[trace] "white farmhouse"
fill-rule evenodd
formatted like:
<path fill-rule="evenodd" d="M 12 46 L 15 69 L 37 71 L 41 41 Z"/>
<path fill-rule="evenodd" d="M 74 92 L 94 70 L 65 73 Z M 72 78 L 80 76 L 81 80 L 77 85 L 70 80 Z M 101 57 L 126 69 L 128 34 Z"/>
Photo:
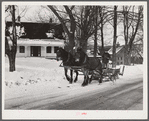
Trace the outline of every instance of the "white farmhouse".
<path fill-rule="evenodd" d="M 32 39 L 19 38 L 21 39 L 18 39 L 17 45 L 18 45 L 17 49 L 17 53 L 16 56 L 19 57 L 39 57 L 52 58 L 56 58 L 56 52 L 59 46 L 60 47 L 64 47 L 64 42 L 63 40 L 49 39 L 36 39 L 30 40 Z"/>
<path fill-rule="evenodd" d="M 17 42 L 17 52 L 16 56 L 19 57 L 39 57 L 52 58 L 56 58 L 56 54 L 58 47 L 64 47 L 64 41 L 65 37 L 63 35 L 64 33 L 62 25 L 57 23 L 47 23 L 29 22 L 16 22 L 16 27 L 18 39 Z M 6 29 L 8 30 L 9 36 L 7 34 L 7 38 L 10 39 L 10 37 L 8 37 L 12 35 L 12 23 L 11 21 L 7 21 L 6 24 Z M 52 37 L 51 35 L 52 33 Z M 10 40 L 9 42 L 11 42 Z"/>

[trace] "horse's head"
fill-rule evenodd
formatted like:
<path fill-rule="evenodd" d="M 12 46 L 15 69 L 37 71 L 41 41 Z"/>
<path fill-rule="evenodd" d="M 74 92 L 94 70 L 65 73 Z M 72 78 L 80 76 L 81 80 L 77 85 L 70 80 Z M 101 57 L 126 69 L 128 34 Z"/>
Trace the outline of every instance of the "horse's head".
<path fill-rule="evenodd" d="M 67 63 L 73 60 L 71 59 L 73 58 L 71 53 L 67 52 L 67 51 L 60 47 L 57 51 L 56 56 L 57 54 L 56 59 L 57 57 L 57 61 L 61 60 L 66 63 L 67 61 Z"/>
<path fill-rule="evenodd" d="M 87 55 L 86 54 L 83 50 L 83 49 L 79 47 L 79 49 L 78 47 L 74 57 L 75 58 L 75 62 L 82 64 L 81 65 L 85 63 L 86 63 L 87 59 Z"/>
<path fill-rule="evenodd" d="M 57 61 L 64 59 L 63 58 L 63 48 L 58 48 L 57 52 L 56 53 L 56 57 Z"/>

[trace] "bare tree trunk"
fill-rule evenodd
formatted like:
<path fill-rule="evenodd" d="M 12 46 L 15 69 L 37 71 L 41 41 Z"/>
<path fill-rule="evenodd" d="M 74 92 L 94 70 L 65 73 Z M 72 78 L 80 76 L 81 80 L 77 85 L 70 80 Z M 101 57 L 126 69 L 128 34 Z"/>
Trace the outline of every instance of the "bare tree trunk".
<path fill-rule="evenodd" d="M 81 40 L 81 44 L 80 42 L 82 49 L 83 47 L 83 51 L 86 52 L 87 50 L 87 40 L 86 40 L 82 38 L 79 40 Z"/>
<path fill-rule="evenodd" d="M 68 45 L 69 47 L 69 51 L 70 49 L 72 53 L 72 51 L 74 46 L 75 46 L 74 35 L 72 34 L 70 35 L 69 36 L 69 41 Z"/>
<path fill-rule="evenodd" d="M 80 45 L 81 48 L 82 46 L 83 51 L 86 52 L 87 50 L 87 39 L 85 35 L 86 35 L 85 32 L 85 30 L 81 30 Z"/>
<path fill-rule="evenodd" d="M 100 29 L 101 35 L 101 43 L 102 45 L 101 52 L 100 52 L 102 56 L 104 53 L 104 43 L 103 30 L 103 21 L 102 8 L 100 6 L 100 13 L 99 13 L 101 21 L 101 25 Z"/>
<path fill-rule="evenodd" d="M 11 72 L 15 71 L 16 67 L 15 69 L 15 56 L 13 55 L 15 55 L 13 51 L 10 51 L 9 54 L 7 54 L 9 61 L 9 71 Z"/>
<path fill-rule="evenodd" d="M 95 32 L 95 33 L 94 37 L 95 35 L 94 44 L 94 57 L 96 57 L 97 53 L 97 32 Z"/>
<path fill-rule="evenodd" d="M 13 41 L 12 52 L 12 61 L 13 67 L 13 71 L 15 71 L 15 63 L 17 48 L 17 40 L 16 31 L 15 18 L 15 7 L 13 4 L 12 8 L 12 12 L 13 10 L 12 15 L 12 20 L 13 34 L 13 39 L 12 37 Z"/>
<path fill-rule="evenodd" d="M 9 61 L 9 71 L 11 72 L 15 71 L 15 66 L 16 52 L 16 47 L 14 46 L 12 46 L 8 44 L 8 40 L 6 36 L 5 39 L 5 53 L 8 57 Z"/>
<path fill-rule="evenodd" d="M 101 41 L 102 45 L 101 54 L 105 53 L 104 52 L 104 44 L 103 31 L 103 25 L 101 23 L 101 29 L 100 27 L 101 33 Z"/>
<path fill-rule="evenodd" d="M 96 10 L 95 19 L 95 31 L 94 38 L 95 36 L 94 43 L 94 57 L 96 57 L 97 53 L 97 30 L 98 32 L 97 27 L 97 21 L 98 17 L 97 10 L 98 12 L 97 8 L 98 9 L 96 5 L 95 8 L 95 12 Z"/>
<path fill-rule="evenodd" d="M 15 6 L 13 5 L 12 4 L 11 9 L 12 13 L 11 11 L 12 15 L 12 29 L 13 27 L 12 32 L 12 39 L 9 34 L 9 37 L 12 42 L 12 44 L 9 43 L 7 37 L 5 37 L 5 53 L 7 54 L 9 61 L 9 67 L 10 65 L 9 70 L 11 72 L 15 71 L 16 67 L 15 69 L 15 63 L 17 48 L 17 43 L 16 32 L 15 17 Z"/>
<path fill-rule="evenodd" d="M 117 6 L 114 6 L 114 31 L 113 44 L 113 50 L 112 63 L 112 67 L 116 67 L 116 47 L 117 33 Z"/>
<path fill-rule="evenodd" d="M 127 65 L 131 65 L 131 53 L 128 53 L 127 50 L 125 50 L 124 55 L 124 64 Z"/>

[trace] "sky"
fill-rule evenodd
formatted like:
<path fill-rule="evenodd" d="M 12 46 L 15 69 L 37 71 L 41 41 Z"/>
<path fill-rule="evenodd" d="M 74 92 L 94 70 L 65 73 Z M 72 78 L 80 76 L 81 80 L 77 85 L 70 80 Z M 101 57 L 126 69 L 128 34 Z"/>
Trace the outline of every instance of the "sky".
<path fill-rule="evenodd" d="M 52 14 L 54 13 L 50 12 L 49 13 L 49 9 L 48 11 L 45 7 L 44 9 L 45 6 L 35 5 L 19 5 L 21 6 L 17 6 L 16 9 L 16 16 L 20 15 L 21 17 L 21 22 L 24 22 L 29 21 L 36 22 L 38 17 L 38 13 L 39 14 L 43 17 L 49 18 L 48 17 L 50 16 L 47 15 Z M 6 16 L 6 20 L 9 20 L 7 21 L 11 20 L 11 18 L 9 15 L 7 18 Z"/>

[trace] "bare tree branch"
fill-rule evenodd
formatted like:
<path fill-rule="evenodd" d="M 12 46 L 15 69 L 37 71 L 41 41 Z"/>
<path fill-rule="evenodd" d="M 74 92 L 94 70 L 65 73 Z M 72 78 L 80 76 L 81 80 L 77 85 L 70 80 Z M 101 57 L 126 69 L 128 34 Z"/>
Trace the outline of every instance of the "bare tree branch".
<path fill-rule="evenodd" d="M 66 33 L 70 33 L 68 29 L 65 25 L 65 24 L 63 20 L 56 11 L 53 7 L 54 6 L 49 5 L 48 6 L 52 11 L 58 18 L 63 26 L 63 27 L 66 32 Z"/>

